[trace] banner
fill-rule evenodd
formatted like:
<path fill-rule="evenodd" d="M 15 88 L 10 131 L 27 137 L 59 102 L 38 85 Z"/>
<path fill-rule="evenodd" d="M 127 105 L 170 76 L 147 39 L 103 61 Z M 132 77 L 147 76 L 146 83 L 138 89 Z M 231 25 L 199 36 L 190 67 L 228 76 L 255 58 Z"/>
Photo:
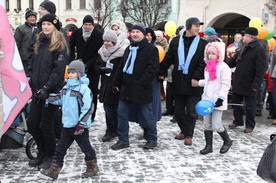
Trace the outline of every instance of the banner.
<path fill-rule="evenodd" d="M 0 109 L 0 139 L 10 126 L 16 117 L 29 100 L 30 100 L 32 93 L 27 80 L 20 57 L 13 35 L 10 29 L 10 24 L 7 17 L 5 8 L 4 8 L 2 0 L 0 0 L 0 15 L 1 19 L 0 32 L 0 39 L 3 44 L 2 49 L 4 56 L 0 63 Z"/>

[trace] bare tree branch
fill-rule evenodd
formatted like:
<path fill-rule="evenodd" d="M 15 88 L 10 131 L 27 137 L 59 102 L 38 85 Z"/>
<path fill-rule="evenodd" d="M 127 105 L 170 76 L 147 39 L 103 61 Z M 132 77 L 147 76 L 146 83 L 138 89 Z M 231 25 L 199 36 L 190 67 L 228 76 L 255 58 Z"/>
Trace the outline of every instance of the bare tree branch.
<path fill-rule="evenodd" d="M 276 16 L 276 0 L 271 0 L 267 3 L 265 3 L 265 5 L 268 9 L 272 15 Z"/>

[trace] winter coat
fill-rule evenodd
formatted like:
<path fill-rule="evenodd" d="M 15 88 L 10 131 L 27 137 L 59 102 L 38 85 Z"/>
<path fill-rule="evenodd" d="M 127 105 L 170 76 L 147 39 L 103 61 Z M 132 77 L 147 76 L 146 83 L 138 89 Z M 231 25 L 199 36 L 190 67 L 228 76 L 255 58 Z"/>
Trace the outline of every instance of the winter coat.
<path fill-rule="evenodd" d="M 217 63 L 216 64 L 216 79 L 211 81 L 209 78 L 209 72 L 205 70 L 204 75 L 204 79 L 200 80 L 198 84 L 198 85 L 203 87 L 204 85 L 204 91 L 202 95 L 202 100 L 208 100 L 213 102 L 214 103 L 216 102 L 218 98 L 224 99 L 223 100 L 223 105 L 219 107 L 215 108 L 218 110 L 227 110 L 228 103 L 227 100 L 229 91 L 231 87 L 231 70 L 229 66 L 224 62 L 223 63 L 225 52 L 225 46 L 223 42 L 212 42 L 214 43 L 209 43 L 206 47 L 205 52 L 205 56 L 204 61 L 205 59 L 207 64 L 208 60 L 206 51 L 210 45 L 215 46 L 219 51 L 219 59 Z"/>
<path fill-rule="evenodd" d="M 173 63 L 174 67 L 172 74 L 172 80 L 173 90 L 174 94 L 185 95 L 189 95 L 200 96 L 202 93 L 203 89 L 200 87 L 192 87 L 191 85 L 191 81 L 192 79 L 199 80 L 204 78 L 204 73 L 205 65 L 206 65 L 204 61 L 204 51 L 206 43 L 203 39 L 200 39 L 197 49 L 194 55 L 191 60 L 191 62 L 189 66 L 188 73 L 187 75 L 183 74 L 183 71 L 179 71 L 178 69 L 179 63 L 178 57 L 179 37 L 175 37 L 170 43 L 168 51 L 167 51 L 164 59 L 161 63 L 160 66 L 159 75 L 164 76 L 166 76 L 167 70 Z M 190 37 L 185 37 L 184 35 L 184 42 L 186 42 L 185 47 L 185 55 L 187 55 L 189 50 L 190 45 L 195 37 L 196 36 Z"/>
<path fill-rule="evenodd" d="M 159 61 L 158 50 L 155 46 L 148 42 L 146 38 L 138 43 L 133 43 L 138 45 L 140 47 L 137 51 L 137 56 L 134 63 L 133 74 L 128 74 L 122 71 L 127 60 L 130 51 L 128 46 L 125 51 L 121 62 L 117 70 L 114 78 L 113 85 L 120 88 L 120 100 L 122 100 L 130 102 L 143 104 L 147 104 L 152 102 L 153 85 L 153 80 L 158 72 L 159 66 Z"/>
<path fill-rule="evenodd" d="M 271 67 L 270 74 L 272 78 L 276 78 L 276 44 L 273 49 L 271 54 L 272 54 L 271 62 L 270 69 Z"/>
<path fill-rule="evenodd" d="M 16 28 L 14 36 L 20 56 L 22 61 L 25 60 L 30 60 L 30 54 L 27 49 L 29 45 L 29 40 L 31 39 L 32 35 L 33 27 L 26 22 L 24 22 L 26 23 Z"/>
<path fill-rule="evenodd" d="M 85 75 L 79 79 L 68 79 L 66 84 L 60 92 L 59 94 L 51 94 L 49 98 L 48 99 L 49 102 L 56 105 L 62 105 L 62 118 L 63 127 L 66 128 L 70 128 L 75 127 L 78 123 L 79 122 L 85 126 L 85 128 L 89 128 L 91 125 L 92 105 L 92 97 L 91 90 L 88 88 L 89 80 Z"/>
<path fill-rule="evenodd" d="M 50 42 L 49 38 L 45 35 L 41 34 L 39 39 L 40 43 L 40 48 L 38 54 L 33 56 L 30 68 L 30 85 L 33 91 L 35 92 L 45 86 L 48 88 L 48 92 L 51 93 L 56 93 L 60 91 L 64 84 L 64 74 L 66 66 L 66 63 L 69 57 L 69 56 L 67 52 L 67 48 L 61 51 L 55 50 L 57 51 L 49 51 L 49 46 Z"/>
<path fill-rule="evenodd" d="M 258 40 L 255 40 L 246 45 L 236 53 L 236 55 L 232 58 L 228 64 L 231 68 L 236 66 L 236 69 L 233 78 L 233 82 L 232 91 L 235 93 L 246 96 L 256 96 L 256 92 L 252 89 L 258 90 L 260 89 L 266 69 L 267 69 L 267 62 L 266 53 L 264 49 L 260 44 Z"/>

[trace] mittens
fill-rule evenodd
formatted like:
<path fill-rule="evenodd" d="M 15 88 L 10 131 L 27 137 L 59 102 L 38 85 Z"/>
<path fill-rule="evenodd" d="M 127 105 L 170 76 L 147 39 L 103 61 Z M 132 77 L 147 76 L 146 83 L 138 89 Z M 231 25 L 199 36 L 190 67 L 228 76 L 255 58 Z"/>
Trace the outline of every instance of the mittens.
<path fill-rule="evenodd" d="M 219 107 L 223 105 L 223 100 L 220 98 L 219 97 L 215 103 L 215 107 Z"/>
<path fill-rule="evenodd" d="M 84 133 L 85 126 L 79 122 L 76 127 L 74 135 L 82 135 L 83 131 Z"/>

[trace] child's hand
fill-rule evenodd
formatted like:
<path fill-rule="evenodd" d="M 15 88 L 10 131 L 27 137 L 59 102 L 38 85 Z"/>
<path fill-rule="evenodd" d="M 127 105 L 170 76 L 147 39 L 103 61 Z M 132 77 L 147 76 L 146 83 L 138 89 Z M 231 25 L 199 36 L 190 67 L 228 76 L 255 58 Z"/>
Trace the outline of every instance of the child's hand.
<path fill-rule="evenodd" d="M 220 98 L 219 97 L 215 103 L 215 107 L 218 107 L 222 106 L 223 102 L 224 101 Z"/>
<path fill-rule="evenodd" d="M 84 131 L 85 126 L 79 122 L 76 127 L 74 135 L 82 135 L 82 134 Z"/>

